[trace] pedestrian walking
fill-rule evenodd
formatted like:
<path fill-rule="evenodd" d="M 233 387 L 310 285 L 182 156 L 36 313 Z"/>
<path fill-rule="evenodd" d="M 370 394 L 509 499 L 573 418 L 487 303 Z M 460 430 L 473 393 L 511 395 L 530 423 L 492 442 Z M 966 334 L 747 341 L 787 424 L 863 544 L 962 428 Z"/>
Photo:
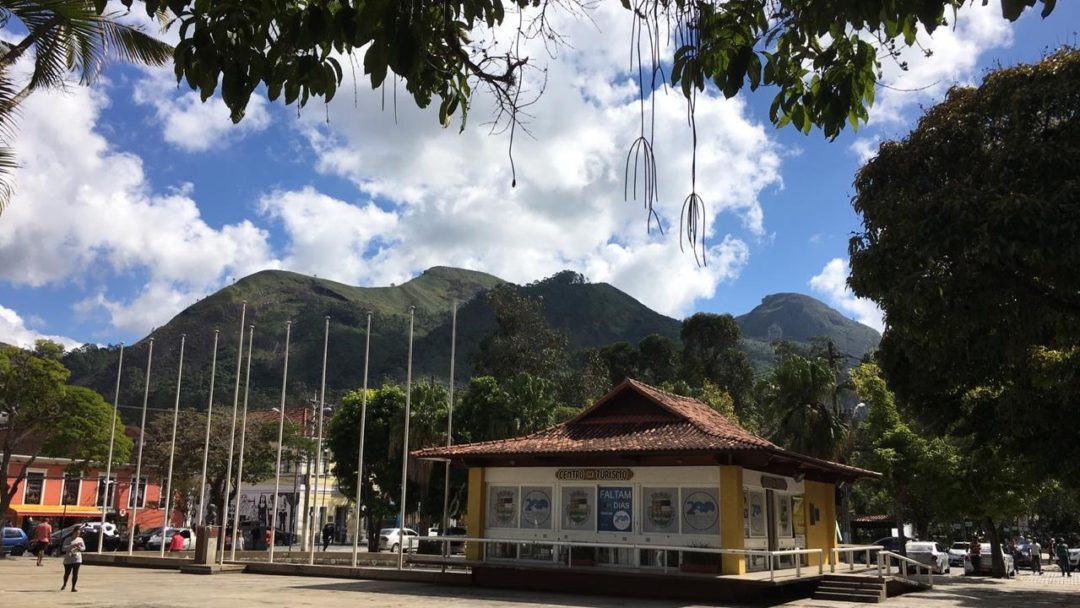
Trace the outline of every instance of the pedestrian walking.
<path fill-rule="evenodd" d="M 974 537 L 969 546 L 969 555 L 973 570 L 972 574 L 977 575 L 980 573 L 981 561 L 981 544 L 978 538 Z"/>
<path fill-rule="evenodd" d="M 79 570 L 82 563 L 82 554 L 85 549 L 85 543 L 81 536 L 81 529 L 77 528 L 73 531 L 63 562 L 64 566 L 64 574 L 62 587 L 59 589 L 62 591 L 66 588 L 70 576 L 71 584 L 71 591 L 76 593 L 79 574 Z"/>
<path fill-rule="evenodd" d="M 37 559 L 36 566 L 42 566 L 42 561 L 46 550 L 50 542 L 53 529 L 48 519 L 44 519 L 34 528 L 34 536 L 35 544 L 34 549 Z"/>
<path fill-rule="evenodd" d="M 1071 565 L 1069 559 L 1069 551 L 1066 543 L 1064 537 L 1058 538 L 1054 546 L 1054 552 L 1058 560 L 1059 566 L 1063 576 L 1071 577 Z"/>
<path fill-rule="evenodd" d="M 324 552 L 328 550 L 328 546 L 332 543 L 336 529 L 331 521 L 324 525 L 322 530 L 323 550 Z"/>
<path fill-rule="evenodd" d="M 272 528 L 268 527 L 265 530 L 264 538 L 264 542 L 267 550 L 272 546 L 274 541 Z"/>
<path fill-rule="evenodd" d="M 1042 575 L 1041 558 L 1041 554 L 1042 548 L 1037 538 L 1032 538 L 1029 545 L 1029 550 L 1031 562 L 1032 573 Z"/>

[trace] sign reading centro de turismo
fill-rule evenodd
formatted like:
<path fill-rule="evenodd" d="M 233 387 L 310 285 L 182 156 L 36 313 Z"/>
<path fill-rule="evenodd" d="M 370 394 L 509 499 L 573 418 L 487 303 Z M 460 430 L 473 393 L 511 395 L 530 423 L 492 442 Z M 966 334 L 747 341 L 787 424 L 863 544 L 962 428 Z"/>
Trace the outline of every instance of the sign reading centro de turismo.
<path fill-rule="evenodd" d="M 633 470 L 624 468 L 620 469 L 586 468 L 575 468 L 571 469 L 557 469 L 556 476 L 557 480 L 572 481 L 627 481 L 633 478 Z"/>

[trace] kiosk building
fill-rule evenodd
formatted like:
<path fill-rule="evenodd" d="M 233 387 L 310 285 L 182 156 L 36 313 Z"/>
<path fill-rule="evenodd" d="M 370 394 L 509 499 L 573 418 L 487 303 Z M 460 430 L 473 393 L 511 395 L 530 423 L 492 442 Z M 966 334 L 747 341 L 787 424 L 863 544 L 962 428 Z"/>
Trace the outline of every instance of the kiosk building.
<path fill-rule="evenodd" d="M 880 476 L 874 472 L 791 452 L 749 432 L 705 404 L 691 398 L 674 395 L 638 381 L 626 380 L 583 412 L 568 421 L 523 437 L 418 450 L 412 455 L 425 459 L 451 460 L 469 468 L 467 522 L 468 536 L 507 541 L 468 545 L 469 559 L 540 565 L 546 562 L 588 564 L 635 569 L 677 569 L 690 553 L 670 550 L 674 547 L 726 549 L 717 574 L 739 575 L 768 568 L 769 556 L 741 550 L 822 549 L 822 554 L 776 556 L 775 568 L 794 567 L 797 559 L 809 567 L 829 558 L 837 543 L 836 484 Z M 567 555 L 570 545 L 559 543 L 583 543 L 575 555 Z"/>

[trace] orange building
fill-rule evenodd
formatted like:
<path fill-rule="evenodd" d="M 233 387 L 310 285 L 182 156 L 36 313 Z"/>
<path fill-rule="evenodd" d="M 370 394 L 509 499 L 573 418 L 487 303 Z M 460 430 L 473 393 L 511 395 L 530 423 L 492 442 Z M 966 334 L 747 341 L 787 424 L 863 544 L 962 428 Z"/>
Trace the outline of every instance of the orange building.
<path fill-rule="evenodd" d="M 28 526 L 28 520 L 52 519 L 58 528 L 84 521 L 100 521 L 105 502 L 106 487 L 109 493 L 107 519 L 123 527 L 129 525 L 129 514 L 133 511 L 135 494 L 133 490 L 135 469 L 134 463 L 112 467 L 111 480 L 106 484 L 104 467 L 91 466 L 72 472 L 73 461 L 65 458 L 32 457 L 27 454 L 13 454 L 6 471 L 4 483 L 10 485 L 27 464 L 26 475 L 19 485 L 4 516 L 5 523 L 19 527 Z M 144 462 L 135 524 L 141 529 L 162 526 L 164 521 L 161 485 L 156 471 L 148 471 Z M 29 441 L 22 444 L 27 452 L 38 452 L 35 442 Z M 138 430 L 129 428 L 128 433 L 138 435 Z M 174 511 L 173 525 L 180 523 Z"/>

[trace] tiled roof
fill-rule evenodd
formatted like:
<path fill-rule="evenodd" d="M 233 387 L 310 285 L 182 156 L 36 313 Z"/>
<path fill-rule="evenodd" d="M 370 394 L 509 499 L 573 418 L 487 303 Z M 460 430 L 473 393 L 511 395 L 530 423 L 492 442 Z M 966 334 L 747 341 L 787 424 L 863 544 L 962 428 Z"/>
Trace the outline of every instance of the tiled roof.
<path fill-rule="evenodd" d="M 696 400 L 671 394 L 638 381 L 628 379 L 575 418 L 541 431 L 517 438 L 426 449 L 413 453 L 418 457 L 448 457 L 534 455 L 573 453 L 696 451 L 719 451 L 776 448 L 773 444 L 744 430 L 708 406 Z M 654 405 L 651 412 L 640 407 L 627 413 L 619 407 L 619 399 L 626 397 L 626 391 L 635 391 Z"/>
<path fill-rule="evenodd" d="M 574 418 L 549 428 L 518 438 L 427 448 L 411 453 L 417 458 L 486 458 L 598 454 L 658 454 L 680 452 L 763 452 L 810 466 L 858 476 L 878 476 L 872 472 L 793 453 L 747 431 L 707 405 L 692 398 L 675 395 L 629 378 Z"/>

